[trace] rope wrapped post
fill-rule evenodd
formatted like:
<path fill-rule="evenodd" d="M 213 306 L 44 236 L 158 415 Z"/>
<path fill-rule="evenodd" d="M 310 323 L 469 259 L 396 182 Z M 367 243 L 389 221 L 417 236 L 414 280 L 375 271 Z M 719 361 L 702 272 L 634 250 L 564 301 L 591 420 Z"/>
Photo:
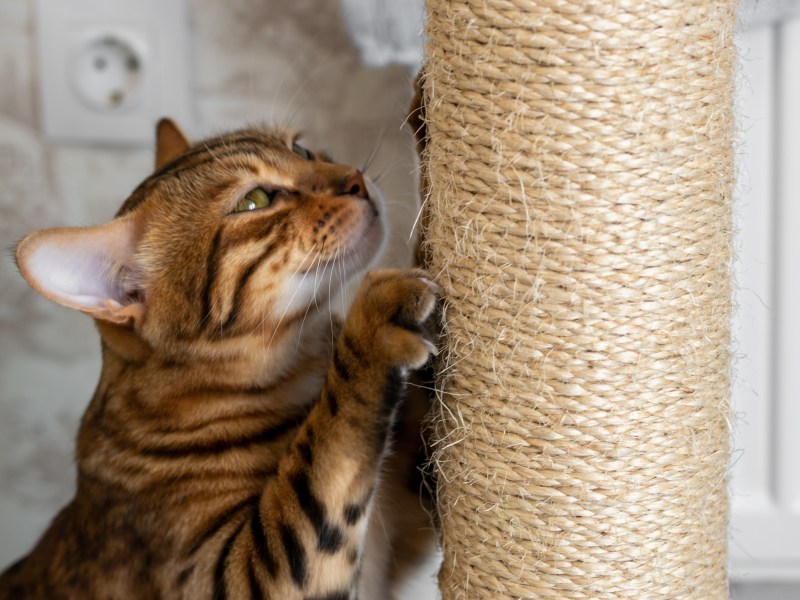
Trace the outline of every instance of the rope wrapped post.
<path fill-rule="evenodd" d="M 600 599 L 727 599 L 727 501 L 725 477 L 729 458 L 728 400 L 734 52 L 735 0 L 427 0 L 427 63 L 423 85 L 429 134 L 423 165 L 430 184 L 423 238 L 425 254 L 443 292 L 445 345 L 439 377 L 434 462 L 437 471 L 444 560 L 439 577 L 444 599 L 517 598 Z"/>

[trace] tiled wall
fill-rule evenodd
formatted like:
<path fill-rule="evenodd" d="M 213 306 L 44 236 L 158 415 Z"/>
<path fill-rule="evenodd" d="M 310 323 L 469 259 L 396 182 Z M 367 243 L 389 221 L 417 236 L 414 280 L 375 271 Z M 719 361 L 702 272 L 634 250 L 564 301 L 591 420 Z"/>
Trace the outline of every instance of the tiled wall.
<path fill-rule="evenodd" d="M 400 67 L 377 70 L 364 69 L 347 35 L 336 0 L 227 0 L 189 0 L 192 96 L 197 126 L 189 133 L 206 134 L 260 120 L 287 121 L 308 133 L 304 138 L 309 147 L 325 147 L 340 161 L 360 165 L 380 141 L 380 151 L 370 171 L 387 195 L 393 231 L 384 263 L 406 263 L 410 253 L 407 241 L 416 211 L 412 142 L 407 131 L 401 129 L 410 95 L 410 74 Z M 99 370 L 98 340 L 90 319 L 45 301 L 32 292 L 17 273 L 8 250 L 0 254 L 0 568 L 27 551 L 60 506 L 68 500 L 73 490 L 73 440 L 80 416 L 94 388 Z M 36 31 L 31 0 L 0 0 L 0 245 L 7 250 L 26 232 L 47 226 L 96 224 L 110 218 L 127 194 L 151 169 L 152 150 L 50 144 L 40 131 L 34 49 Z"/>

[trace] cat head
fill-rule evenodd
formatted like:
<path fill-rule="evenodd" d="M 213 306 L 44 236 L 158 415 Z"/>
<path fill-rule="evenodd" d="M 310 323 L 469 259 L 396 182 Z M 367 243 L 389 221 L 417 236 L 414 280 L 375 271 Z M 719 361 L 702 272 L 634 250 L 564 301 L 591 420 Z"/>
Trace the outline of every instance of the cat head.
<path fill-rule="evenodd" d="M 281 326 L 323 303 L 376 255 L 383 238 L 379 195 L 356 169 L 334 163 L 327 157 L 299 147 L 292 132 L 275 128 L 248 128 L 191 145 L 171 120 L 162 120 L 157 127 L 156 169 L 123 204 L 114 220 L 96 227 L 47 229 L 29 235 L 17 246 L 16 257 L 21 274 L 40 293 L 59 304 L 82 311 L 103 323 L 131 330 L 152 345 L 178 340 L 227 338 Z"/>

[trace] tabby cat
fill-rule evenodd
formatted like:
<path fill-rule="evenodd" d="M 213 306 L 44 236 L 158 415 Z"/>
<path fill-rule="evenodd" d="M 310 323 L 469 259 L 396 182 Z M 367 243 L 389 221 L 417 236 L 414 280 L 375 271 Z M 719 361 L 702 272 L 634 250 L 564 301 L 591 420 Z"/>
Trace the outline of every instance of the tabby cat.
<path fill-rule="evenodd" d="M 436 286 L 419 270 L 379 270 L 366 275 L 344 324 L 331 317 L 330 297 L 368 265 L 384 237 L 380 197 L 359 171 L 302 148 L 288 130 L 252 127 L 190 145 L 174 123 L 162 119 L 157 128 L 156 171 L 133 192 L 110 223 L 96 227 L 50 229 L 31 234 L 18 245 L 16 256 L 21 275 L 45 297 L 94 317 L 102 341 L 101 379 L 81 424 L 77 444 L 78 490 L 31 552 L 0 576 L 0 598 L 63 598 L 310 599 L 387 598 L 385 529 L 391 516 L 374 517 L 391 433 L 407 374 L 425 364 L 434 348 L 422 326 L 435 305 Z"/>

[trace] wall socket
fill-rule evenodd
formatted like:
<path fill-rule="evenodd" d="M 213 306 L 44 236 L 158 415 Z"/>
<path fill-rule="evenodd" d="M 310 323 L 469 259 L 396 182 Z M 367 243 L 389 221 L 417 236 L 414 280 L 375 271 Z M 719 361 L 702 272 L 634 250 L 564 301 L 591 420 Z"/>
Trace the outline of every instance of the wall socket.
<path fill-rule="evenodd" d="M 96 142 L 125 145 L 153 144 L 155 123 L 162 116 L 173 117 L 190 131 L 193 119 L 189 109 L 187 12 L 185 0 L 36 0 L 38 65 L 43 123 L 46 134 L 54 139 L 73 142 Z"/>

